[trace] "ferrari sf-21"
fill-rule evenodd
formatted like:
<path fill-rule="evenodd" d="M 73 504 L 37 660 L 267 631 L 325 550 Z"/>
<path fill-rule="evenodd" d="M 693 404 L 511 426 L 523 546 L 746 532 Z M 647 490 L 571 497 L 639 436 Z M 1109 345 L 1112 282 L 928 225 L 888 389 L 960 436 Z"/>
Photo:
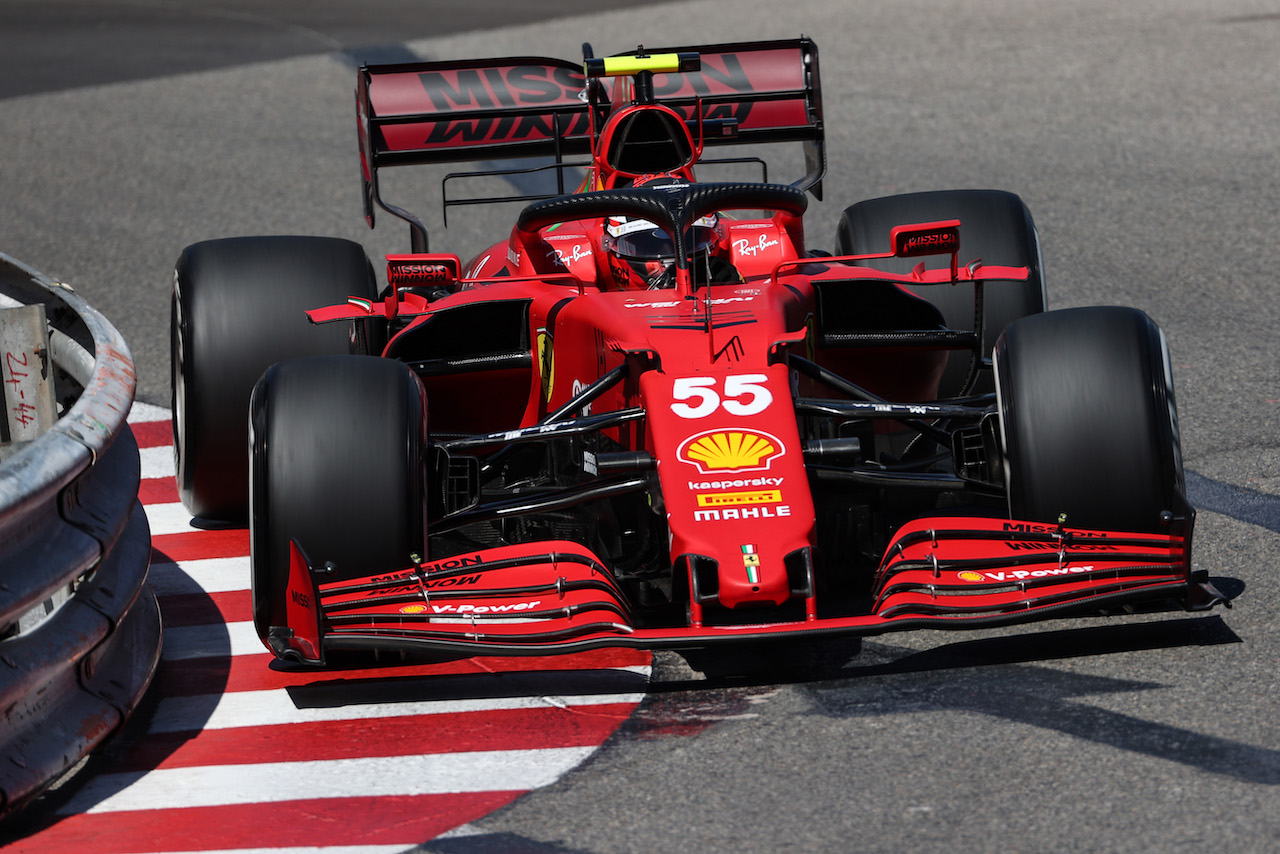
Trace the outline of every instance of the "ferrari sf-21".
<path fill-rule="evenodd" d="M 388 213 L 408 223 L 411 251 L 387 257 L 385 286 L 358 244 L 324 237 L 238 237 L 190 245 L 177 262 L 172 303 L 174 442 L 181 499 L 199 521 L 249 524 L 255 629 L 279 659 L 318 666 L 340 649 L 494 655 L 563 653 L 607 646 L 701 649 L 721 644 L 933 628 L 988 627 L 1063 616 L 1213 606 L 1223 600 L 1190 561 L 1194 511 L 1186 499 L 1167 339 L 1143 311 L 1113 306 L 1046 311 L 1040 248 L 1031 216 L 1017 195 L 988 189 L 922 192 L 863 201 L 844 210 L 831 251 L 814 247 L 803 225 L 808 196 L 822 197 L 826 158 L 817 46 L 804 39 L 637 51 L 575 63 L 536 57 L 361 66 L 356 101 L 365 216 Z M 487 165 L 444 179 L 443 206 L 523 202 L 509 235 L 469 260 L 428 250 L 428 228 L 413 214 L 384 200 L 378 174 L 387 167 L 467 161 Z M 807 172 L 793 183 L 772 183 L 759 156 L 711 156 L 798 143 Z M 556 185 L 543 194 L 460 195 L 457 187 L 541 174 Z M 702 182 L 708 172 L 746 170 L 751 180 Z"/>

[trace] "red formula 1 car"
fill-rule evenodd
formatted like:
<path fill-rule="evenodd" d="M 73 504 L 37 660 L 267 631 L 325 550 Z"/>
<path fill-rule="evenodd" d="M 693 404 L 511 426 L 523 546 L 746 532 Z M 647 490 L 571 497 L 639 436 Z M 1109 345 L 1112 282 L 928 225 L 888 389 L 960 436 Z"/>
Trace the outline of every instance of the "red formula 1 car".
<path fill-rule="evenodd" d="M 176 264 L 172 329 L 175 444 L 180 492 L 193 515 L 251 526 L 254 624 L 279 658 L 318 665 L 335 649 L 422 650 L 469 654 L 539 654 L 608 646 L 691 648 L 773 638 L 988 626 L 1070 615 L 1163 607 L 1208 608 L 1222 600 L 1190 563 L 1193 510 L 1185 498 L 1167 344 L 1159 328 L 1141 311 L 1113 306 L 1045 312 L 1040 253 L 1032 218 L 1016 195 L 993 191 L 942 191 L 874 199 L 847 208 L 832 253 L 812 248 L 802 228 L 808 193 L 820 196 L 825 164 L 817 47 L 805 39 L 587 57 L 582 64 L 529 58 L 361 67 L 356 91 L 366 218 L 381 209 L 409 222 L 412 252 L 388 257 L 385 290 L 360 247 L 342 240 L 294 237 L 233 238 L 191 245 Z M 423 223 L 382 199 L 377 176 L 384 166 L 526 157 L 559 183 L 550 194 L 459 201 L 525 201 L 509 236 L 469 261 L 428 251 Z M 761 162 L 703 156 L 725 144 L 800 142 L 808 171 L 797 183 L 699 182 L 693 172 Z M 451 181 L 517 174 L 494 168 L 449 176 Z M 564 191 L 569 168 L 586 170 L 577 192 Z"/>

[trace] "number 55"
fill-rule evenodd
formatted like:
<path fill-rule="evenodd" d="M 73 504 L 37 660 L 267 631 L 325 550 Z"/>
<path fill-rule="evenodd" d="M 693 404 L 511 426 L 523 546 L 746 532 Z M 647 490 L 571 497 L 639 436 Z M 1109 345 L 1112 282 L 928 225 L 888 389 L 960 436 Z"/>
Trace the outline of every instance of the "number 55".
<path fill-rule="evenodd" d="M 772 394 L 763 384 L 769 378 L 762 374 L 750 374 L 724 377 L 723 396 L 716 391 L 718 379 L 714 377 L 693 377 L 679 378 L 674 381 L 672 410 L 679 418 L 696 419 L 707 417 L 720 408 L 732 416 L 752 416 L 762 412 L 770 406 L 773 400 Z"/>

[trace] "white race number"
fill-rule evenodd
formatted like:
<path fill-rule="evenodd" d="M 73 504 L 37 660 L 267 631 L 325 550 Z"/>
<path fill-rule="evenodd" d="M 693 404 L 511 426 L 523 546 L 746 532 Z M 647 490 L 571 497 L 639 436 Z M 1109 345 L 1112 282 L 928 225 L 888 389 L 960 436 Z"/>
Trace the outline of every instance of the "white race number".
<path fill-rule="evenodd" d="M 679 417 L 687 419 L 700 419 L 710 415 L 720 408 L 732 416 L 752 416 L 762 412 L 770 406 L 773 400 L 772 394 L 764 385 L 768 377 L 762 374 L 749 374 L 724 377 L 723 393 L 717 391 L 717 377 L 693 377 L 679 378 L 674 381 L 672 411 Z"/>

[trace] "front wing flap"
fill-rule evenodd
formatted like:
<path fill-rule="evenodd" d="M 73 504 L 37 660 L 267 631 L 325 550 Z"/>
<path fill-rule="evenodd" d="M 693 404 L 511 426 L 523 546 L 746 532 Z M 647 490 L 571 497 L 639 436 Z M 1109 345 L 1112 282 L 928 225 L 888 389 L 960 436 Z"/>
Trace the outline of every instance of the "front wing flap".
<path fill-rule="evenodd" d="M 319 584 L 319 617 L 324 627 L 325 648 L 412 645 L 451 647 L 461 644 L 519 644 L 539 647 L 567 642 L 584 635 L 625 633 L 631 630 L 632 617 L 625 598 L 607 567 L 587 549 L 570 541 L 549 541 L 495 548 L 416 565 L 405 570 L 381 576 Z"/>
<path fill-rule="evenodd" d="M 1189 522 L 1173 523 L 1169 534 L 1146 534 L 1069 528 L 1016 520 L 966 517 L 916 520 L 898 530 L 876 575 L 874 612 L 888 622 L 914 616 L 956 621 L 1015 616 L 1064 605 L 1107 605 L 1115 600 L 1130 601 L 1185 591 L 1190 581 Z"/>
<path fill-rule="evenodd" d="M 1193 577 L 1189 563 L 1190 521 L 1174 522 L 1168 534 L 1096 531 L 995 518 L 935 517 L 916 520 L 898 530 L 876 574 L 870 611 L 857 612 L 819 601 L 818 616 L 799 621 L 690 627 L 637 625 L 621 586 L 604 562 L 583 546 L 569 541 L 547 541 L 488 549 L 413 566 L 387 575 L 331 582 L 296 565 L 290 577 L 288 627 L 273 627 L 269 644 L 280 658 L 309 664 L 323 663 L 326 649 L 420 650 L 471 655 L 548 654 L 611 646 L 646 648 L 688 648 L 781 636 L 871 634 L 918 628 L 977 628 L 1121 609 L 1176 600 L 1189 609 L 1202 609 L 1225 601 L 1205 580 Z"/>

